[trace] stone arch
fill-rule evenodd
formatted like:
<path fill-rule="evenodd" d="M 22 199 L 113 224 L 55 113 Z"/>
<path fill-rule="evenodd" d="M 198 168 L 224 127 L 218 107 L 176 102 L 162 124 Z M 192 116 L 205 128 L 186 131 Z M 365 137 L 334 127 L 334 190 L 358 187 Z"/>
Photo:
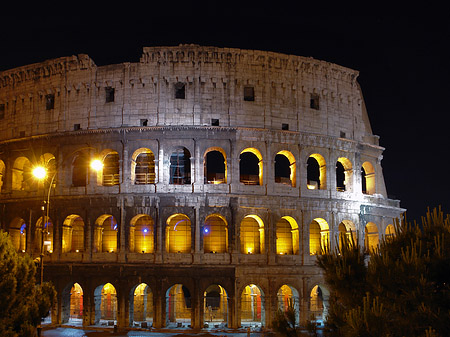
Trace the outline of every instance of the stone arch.
<path fill-rule="evenodd" d="M 350 160 L 345 157 L 339 157 L 336 163 L 336 188 L 338 192 L 351 191 L 352 185 L 352 164 Z"/>
<path fill-rule="evenodd" d="M 275 157 L 275 183 L 279 183 L 288 185 L 296 188 L 296 163 L 295 158 L 291 152 L 286 150 L 282 150 L 277 153 Z"/>
<path fill-rule="evenodd" d="M 150 327 L 153 323 L 154 315 L 154 308 L 153 293 L 150 287 L 145 283 L 140 283 L 132 288 L 130 292 L 129 309 L 129 318 L 130 326 L 138 325 L 142 328 L 146 328 Z"/>
<path fill-rule="evenodd" d="M 154 222 L 151 216 L 144 214 L 138 214 L 131 219 L 130 224 L 130 251 L 138 253 L 154 253 L 154 232 L 155 234 Z"/>
<path fill-rule="evenodd" d="M 94 291 L 95 318 L 94 324 L 99 324 L 102 320 L 110 322 L 112 321 L 114 326 L 116 324 L 117 316 L 117 307 L 118 309 L 117 301 L 117 294 L 116 289 L 111 283 L 108 283 L 97 286 Z M 107 325 L 111 325 L 108 322 Z"/>
<path fill-rule="evenodd" d="M 240 238 L 241 254 L 259 254 L 264 253 L 265 249 L 265 245 L 264 224 L 261 218 L 256 215 L 252 214 L 244 217 L 240 224 Z"/>
<path fill-rule="evenodd" d="M 239 162 L 240 182 L 246 185 L 263 185 L 263 165 L 262 156 L 259 150 L 255 148 L 247 148 L 240 152 Z"/>
<path fill-rule="evenodd" d="M 205 253 L 224 253 L 228 252 L 228 227 L 226 219 L 222 215 L 218 214 L 211 214 L 206 217 L 202 232 L 203 234 L 203 249 Z"/>
<path fill-rule="evenodd" d="M 190 325 L 192 320 L 192 300 L 190 291 L 187 287 L 182 284 L 175 284 L 169 288 L 166 292 L 166 327 L 186 327 Z"/>
<path fill-rule="evenodd" d="M 391 240 L 395 237 L 396 233 L 394 225 L 390 224 L 389 223 L 386 227 L 385 234 L 385 239 L 387 240 Z"/>
<path fill-rule="evenodd" d="M 322 251 L 328 249 L 329 245 L 329 228 L 328 224 L 324 219 L 320 218 L 316 218 L 310 223 L 309 230 L 309 237 L 310 255 L 321 254 Z"/>
<path fill-rule="evenodd" d="M 240 326 L 245 327 L 256 326 L 260 327 L 265 325 L 265 298 L 263 290 L 258 285 L 252 284 L 247 284 L 244 288 L 241 294 L 240 303 Z"/>
<path fill-rule="evenodd" d="M 330 293 L 327 287 L 321 284 L 317 284 L 310 290 L 309 308 L 310 314 L 314 319 L 319 325 L 323 325 L 323 324 L 326 319 L 328 311 L 329 303 L 329 299 Z"/>
<path fill-rule="evenodd" d="M 226 153 L 222 148 L 218 147 L 210 147 L 205 151 L 204 158 L 204 184 L 218 184 L 227 183 L 227 170 Z"/>
<path fill-rule="evenodd" d="M 288 284 L 284 284 L 278 289 L 277 294 L 277 308 L 283 312 L 287 311 L 289 307 L 293 307 L 295 311 L 296 317 L 296 326 L 300 321 L 300 298 L 298 290 L 294 287 Z"/>
<path fill-rule="evenodd" d="M 117 151 L 110 149 L 105 149 L 98 155 L 98 159 L 102 163 L 102 167 L 97 170 L 97 184 L 103 186 L 111 186 L 118 185 L 120 181 L 120 173 L 119 154 Z"/>
<path fill-rule="evenodd" d="M 79 151 L 74 155 L 71 166 L 72 170 L 71 182 L 73 187 L 82 187 L 87 185 L 89 168 L 89 157 L 84 151 Z"/>
<path fill-rule="evenodd" d="M 94 252 L 108 252 L 112 253 L 118 251 L 118 229 L 119 225 L 113 215 L 108 214 L 104 214 L 97 218 L 95 223 L 94 234 Z"/>
<path fill-rule="evenodd" d="M 325 190 L 327 189 L 326 182 L 326 162 L 323 156 L 317 153 L 313 153 L 308 157 L 307 164 L 307 189 L 316 189 Z"/>
<path fill-rule="evenodd" d="M 171 153 L 169 158 L 170 166 L 170 173 L 169 184 L 180 185 L 191 184 L 191 153 L 187 148 L 183 147 L 176 147 Z"/>
<path fill-rule="evenodd" d="M 167 219 L 166 224 L 166 251 L 169 253 L 190 253 L 191 251 L 192 240 L 191 229 L 191 222 L 188 216 L 184 214 L 177 213 L 172 215 Z"/>
<path fill-rule="evenodd" d="M 366 251 L 368 252 L 372 252 L 376 250 L 378 246 L 379 240 L 379 235 L 378 228 L 376 224 L 372 222 L 368 222 L 365 227 L 365 235 L 364 246 Z"/>
<path fill-rule="evenodd" d="M 62 253 L 74 252 L 76 253 L 80 252 L 84 252 L 85 248 L 84 243 L 84 233 L 85 225 L 83 220 L 80 216 L 76 214 L 71 215 L 67 216 L 63 223 L 62 238 Z"/>
<path fill-rule="evenodd" d="M 61 318 L 61 324 L 78 325 L 82 325 L 83 321 L 83 296 L 84 294 L 83 289 L 79 283 L 75 282 L 71 282 L 64 288 L 61 294 L 62 307 Z"/>
<path fill-rule="evenodd" d="M 156 183 L 155 162 L 155 158 L 154 154 L 150 149 L 146 148 L 138 148 L 133 154 L 131 160 L 131 183 L 138 185 L 152 184 Z"/>
<path fill-rule="evenodd" d="M 20 156 L 15 159 L 12 170 L 12 190 L 23 190 L 27 191 L 31 189 L 35 182 L 32 175 L 32 166 L 30 160 L 24 156 Z"/>
<path fill-rule="evenodd" d="M 53 223 L 51 218 L 46 216 L 42 216 L 37 220 L 35 228 L 35 247 L 40 250 L 41 244 L 44 252 L 52 253 L 54 244 L 53 239 Z"/>
<path fill-rule="evenodd" d="M 369 162 L 367 161 L 362 164 L 361 170 L 362 190 L 363 195 L 364 194 L 373 195 L 375 192 L 376 184 L 375 177 L 375 173 L 374 166 Z"/>
<path fill-rule="evenodd" d="M 228 301 L 229 299 L 226 291 L 224 287 L 219 284 L 213 284 L 208 286 L 204 292 L 203 297 L 204 298 L 203 305 L 204 321 L 210 328 L 227 327 L 229 320 L 229 305 Z"/>
<path fill-rule="evenodd" d="M 276 227 L 276 253 L 283 255 L 289 255 L 293 254 L 295 255 L 299 254 L 299 239 L 300 241 L 299 232 L 299 227 L 296 221 L 292 217 L 288 216 L 284 216 L 277 222 Z"/>
<path fill-rule="evenodd" d="M 15 217 L 11 222 L 9 226 L 9 232 L 8 230 L 11 240 L 11 241 L 16 250 L 20 252 L 25 252 L 26 250 L 27 236 L 27 226 L 25 222 L 22 218 L 18 217 Z"/>
<path fill-rule="evenodd" d="M 342 244 L 344 241 L 344 236 L 346 241 L 347 239 L 350 245 L 357 244 L 357 238 L 356 227 L 354 223 L 352 221 L 348 220 L 342 220 L 338 227 L 339 237 L 339 247 L 342 248 Z"/>

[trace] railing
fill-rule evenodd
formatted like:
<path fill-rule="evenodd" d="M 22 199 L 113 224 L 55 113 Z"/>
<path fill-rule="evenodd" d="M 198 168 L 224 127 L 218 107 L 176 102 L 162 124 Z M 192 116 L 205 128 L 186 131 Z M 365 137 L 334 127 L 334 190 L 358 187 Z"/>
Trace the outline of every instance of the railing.
<path fill-rule="evenodd" d="M 155 182 L 155 173 L 136 173 L 135 176 L 135 183 L 136 185 L 145 184 L 154 184 Z"/>
<path fill-rule="evenodd" d="M 103 177 L 103 186 L 109 186 L 118 185 L 119 183 L 119 174 L 104 174 Z"/>

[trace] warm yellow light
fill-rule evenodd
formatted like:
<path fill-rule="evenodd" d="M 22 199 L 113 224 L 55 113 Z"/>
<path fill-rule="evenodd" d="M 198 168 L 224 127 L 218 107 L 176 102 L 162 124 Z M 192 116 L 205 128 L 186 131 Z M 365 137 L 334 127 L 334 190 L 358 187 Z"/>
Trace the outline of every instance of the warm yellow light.
<path fill-rule="evenodd" d="M 103 162 L 97 159 L 91 162 L 91 168 L 96 171 L 98 171 L 102 169 L 103 167 Z"/>
<path fill-rule="evenodd" d="M 38 166 L 34 168 L 32 172 L 34 177 L 35 177 L 40 180 L 44 179 L 46 177 L 47 173 L 46 169 L 45 168 L 41 166 Z"/>
<path fill-rule="evenodd" d="M 310 190 L 312 190 L 317 189 L 318 185 L 317 187 L 317 183 L 315 184 L 307 184 L 307 188 Z"/>

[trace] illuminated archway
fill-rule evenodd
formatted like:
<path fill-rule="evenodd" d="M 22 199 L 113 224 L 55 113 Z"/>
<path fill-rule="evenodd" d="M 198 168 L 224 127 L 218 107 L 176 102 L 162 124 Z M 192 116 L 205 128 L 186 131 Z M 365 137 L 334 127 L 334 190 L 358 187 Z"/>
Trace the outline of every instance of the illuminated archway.
<path fill-rule="evenodd" d="M 169 184 L 179 185 L 190 184 L 191 182 L 191 165 L 190 159 L 191 155 L 188 149 L 183 147 L 179 147 L 172 152 L 170 156 L 170 177 Z"/>
<path fill-rule="evenodd" d="M 175 284 L 167 290 L 166 295 L 166 327 L 186 327 L 191 324 L 192 309 L 191 300 L 191 296 L 190 292 L 188 288 L 181 284 Z"/>
<path fill-rule="evenodd" d="M 81 326 L 83 322 L 83 289 L 79 283 L 70 283 L 62 290 L 61 295 L 61 323 L 64 324 L 74 325 Z"/>
<path fill-rule="evenodd" d="M 339 233 L 339 247 L 342 248 L 342 245 L 345 239 L 352 247 L 352 245 L 357 243 L 356 227 L 354 223 L 352 221 L 348 220 L 343 220 L 339 225 L 338 229 Z"/>
<path fill-rule="evenodd" d="M 377 249 L 379 241 L 379 236 L 378 229 L 376 224 L 372 222 L 368 222 L 365 227 L 365 247 L 366 251 L 371 252 L 375 251 Z"/>
<path fill-rule="evenodd" d="M 394 238 L 395 234 L 395 227 L 391 224 L 390 224 L 386 227 L 385 234 L 385 239 L 388 240 L 392 240 Z"/>
<path fill-rule="evenodd" d="M 240 182 L 246 185 L 263 185 L 263 168 L 262 155 L 257 149 L 253 148 L 245 148 L 240 154 L 239 160 L 240 176 Z"/>
<path fill-rule="evenodd" d="M 117 295 L 115 287 L 111 283 L 107 283 L 97 287 L 94 292 L 95 314 L 95 324 L 100 324 L 101 320 L 108 321 L 113 321 L 116 325 L 117 313 Z"/>
<path fill-rule="evenodd" d="M 133 153 L 131 163 L 131 180 L 132 184 L 140 185 L 145 184 L 153 184 L 156 182 L 155 165 L 155 157 L 153 153 L 150 149 L 146 148 L 140 148 Z"/>
<path fill-rule="evenodd" d="M 295 187 L 296 185 L 296 165 L 295 158 L 291 152 L 285 150 L 279 151 L 275 157 L 275 182 L 288 185 Z"/>
<path fill-rule="evenodd" d="M 40 248 L 43 242 L 43 246 L 44 252 L 53 253 L 53 224 L 51 218 L 44 217 L 40 217 L 36 223 L 35 240 L 35 247 Z M 46 219 L 44 222 L 44 218 Z M 42 237 L 43 234 L 43 239 Z"/>
<path fill-rule="evenodd" d="M 118 246 L 118 225 L 116 220 L 113 216 L 108 214 L 104 214 L 97 219 L 95 224 L 94 233 L 94 252 L 111 252 L 109 253 L 117 252 Z"/>
<path fill-rule="evenodd" d="M 317 189 L 326 190 L 327 186 L 326 185 L 326 163 L 324 157 L 319 154 L 315 153 L 310 155 L 307 161 L 307 189 Z"/>
<path fill-rule="evenodd" d="M 339 157 L 336 163 L 336 188 L 338 192 L 342 192 L 351 190 L 352 178 L 352 165 L 349 159 L 348 159 L 344 157 Z"/>
<path fill-rule="evenodd" d="M 310 293 L 310 304 L 309 308 L 310 314 L 319 325 L 322 325 L 327 316 L 328 310 L 329 292 L 327 288 L 322 285 L 315 285 L 312 289 Z"/>
<path fill-rule="evenodd" d="M 309 232 L 310 236 L 309 240 L 310 248 L 310 255 L 322 254 L 320 253 L 329 248 L 329 227 L 327 223 L 324 219 L 320 218 L 316 218 L 311 222 Z"/>
<path fill-rule="evenodd" d="M 225 151 L 221 148 L 217 147 L 213 147 L 206 150 L 204 156 L 204 184 L 220 184 L 227 183 L 227 171 L 226 156 Z"/>
<path fill-rule="evenodd" d="M 296 324 L 299 324 L 300 307 L 299 294 L 297 290 L 293 287 L 285 284 L 279 288 L 277 294 L 278 304 L 277 306 L 280 311 L 286 312 L 290 306 L 295 310 L 296 316 Z"/>
<path fill-rule="evenodd" d="M 32 167 L 31 163 L 28 158 L 22 156 L 15 159 L 14 164 L 12 170 L 12 190 L 30 190 L 32 186 L 36 183 L 36 181 L 32 174 Z"/>
<path fill-rule="evenodd" d="M 260 217 L 256 215 L 248 215 L 241 221 L 240 228 L 240 239 L 241 253 L 246 254 L 259 254 L 264 253 L 265 249 L 264 245 L 265 243 L 264 228 L 264 224 Z"/>
<path fill-rule="evenodd" d="M 152 324 L 153 320 L 153 314 L 154 310 L 153 305 L 153 293 L 148 285 L 144 283 L 140 283 L 131 290 L 130 297 L 130 307 L 129 311 L 130 317 L 130 326 L 134 326 L 135 323 L 139 324 L 142 327 L 148 327 Z"/>
<path fill-rule="evenodd" d="M 241 326 L 260 326 L 265 324 L 265 307 L 264 294 L 261 288 L 254 284 L 248 284 L 244 289 L 241 294 L 241 304 L 240 309 Z"/>
<path fill-rule="evenodd" d="M 62 253 L 73 252 L 84 252 L 84 221 L 79 215 L 73 214 L 66 217 L 63 223 L 62 242 Z"/>
<path fill-rule="evenodd" d="M 130 225 L 130 251 L 140 253 L 154 253 L 154 222 L 152 218 L 148 215 L 143 214 L 139 214 L 132 218 Z"/>
<path fill-rule="evenodd" d="M 371 195 L 375 193 L 375 171 L 373 165 L 369 162 L 365 161 L 367 162 L 364 162 L 361 169 L 362 187 L 362 193 L 366 194 Z"/>
<path fill-rule="evenodd" d="M 213 327 L 219 325 L 222 327 L 227 327 L 228 323 L 228 298 L 227 293 L 221 285 L 215 284 L 209 286 L 204 293 L 204 322 L 209 324 Z"/>
<path fill-rule="evenodd" d="M 27 226 L 25 222 L 22 218 L 16 217 L 11 222 L 9 228 L 9 232 L 8 230 L 11 240 L 11 241 L 16 250 L 20 252 L 25 252 L 26 250 L 27 232 Z"/>
<path fill-rule="evenodd" d="M 223 216 L 216 214 L 212 214 L 207 217 L 204 224 L 203 229 L 203 247 L 205 253 L 224 253 L 228 251 L 228 232 L 227 223 Z"/>
<path fill-rule="evenodd" d="M 293 218 L 288 216 L 284 216 L 277 222 L 276 227 L 276 248 L 277 254 L 284 255 L 299 254 L 299 230 L 297 222 Z"/>
<path fill-rule="evenodd" d="M 191 253 L 191 224 L 190 220 L 186 215 L 182 214 L 174 214 L 167 219 L 166 228 L 166 251 L 170 253 Z"/>

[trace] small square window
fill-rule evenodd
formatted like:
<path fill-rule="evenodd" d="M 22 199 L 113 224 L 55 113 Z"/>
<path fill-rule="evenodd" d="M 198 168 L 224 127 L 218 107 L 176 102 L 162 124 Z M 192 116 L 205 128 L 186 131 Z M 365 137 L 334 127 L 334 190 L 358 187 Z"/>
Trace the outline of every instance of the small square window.
<path fill-rule="evenodd" d="M 140 119 L 140 126 L 148 126 L 148 119 Z"/>
<path fill-rule="evenodd" d="M 289 124 L 285 123 L 282 123 L 282 130 L 289 130 Z"/>
<path fill-rule="evenodd" d="M 185 99 L 185 83 L 179 82 L 175 84 L 175 98 L 178 99 Z"/>
<path fill-rule="evenodd" d="M 115 88 L 109 87 L 105 87 L 105 103 L 114 102 L 115 96 Z"/>
<path fill-rule="evenodd" d="M 254 101 L 255 99 L 254 91 L 254 87 L 253 87 L 247 86 L 249 87 L 244 87 L 244 101 Z"/>
<path fill-rule="evenodd" d="M 340 138 L 346 138 L 346 133 L 342 131 L 340 131 Z"/>
<path fill-rule="evenodd" d="M 5 104 L 0 104 L 0 119 L 4 119 L 5 115 Z"/>
<path fill-rule="evenodd" d="M 50 110 L 54 109 L 54 106 L 55 98 L 54 94 L 49 94 L 45 96 L 46 102 L 46 110 Z"/>
<path fill-rule="evenodd" d="M 211 119 L 211 125 L 214 126 L 219 126 L 219 119 Z"/>
<path fill-rule="evenodd" d="M 74 131 L 77 131 L 81 129 L 81 128 L 80 124 L 74 124 Z"/>
<path fill-rule="evenodd" d="M 319 95 L 315 94 L 311 94 L 310 101 L 310 108 L 314 109 L 319 110 Z"/>

